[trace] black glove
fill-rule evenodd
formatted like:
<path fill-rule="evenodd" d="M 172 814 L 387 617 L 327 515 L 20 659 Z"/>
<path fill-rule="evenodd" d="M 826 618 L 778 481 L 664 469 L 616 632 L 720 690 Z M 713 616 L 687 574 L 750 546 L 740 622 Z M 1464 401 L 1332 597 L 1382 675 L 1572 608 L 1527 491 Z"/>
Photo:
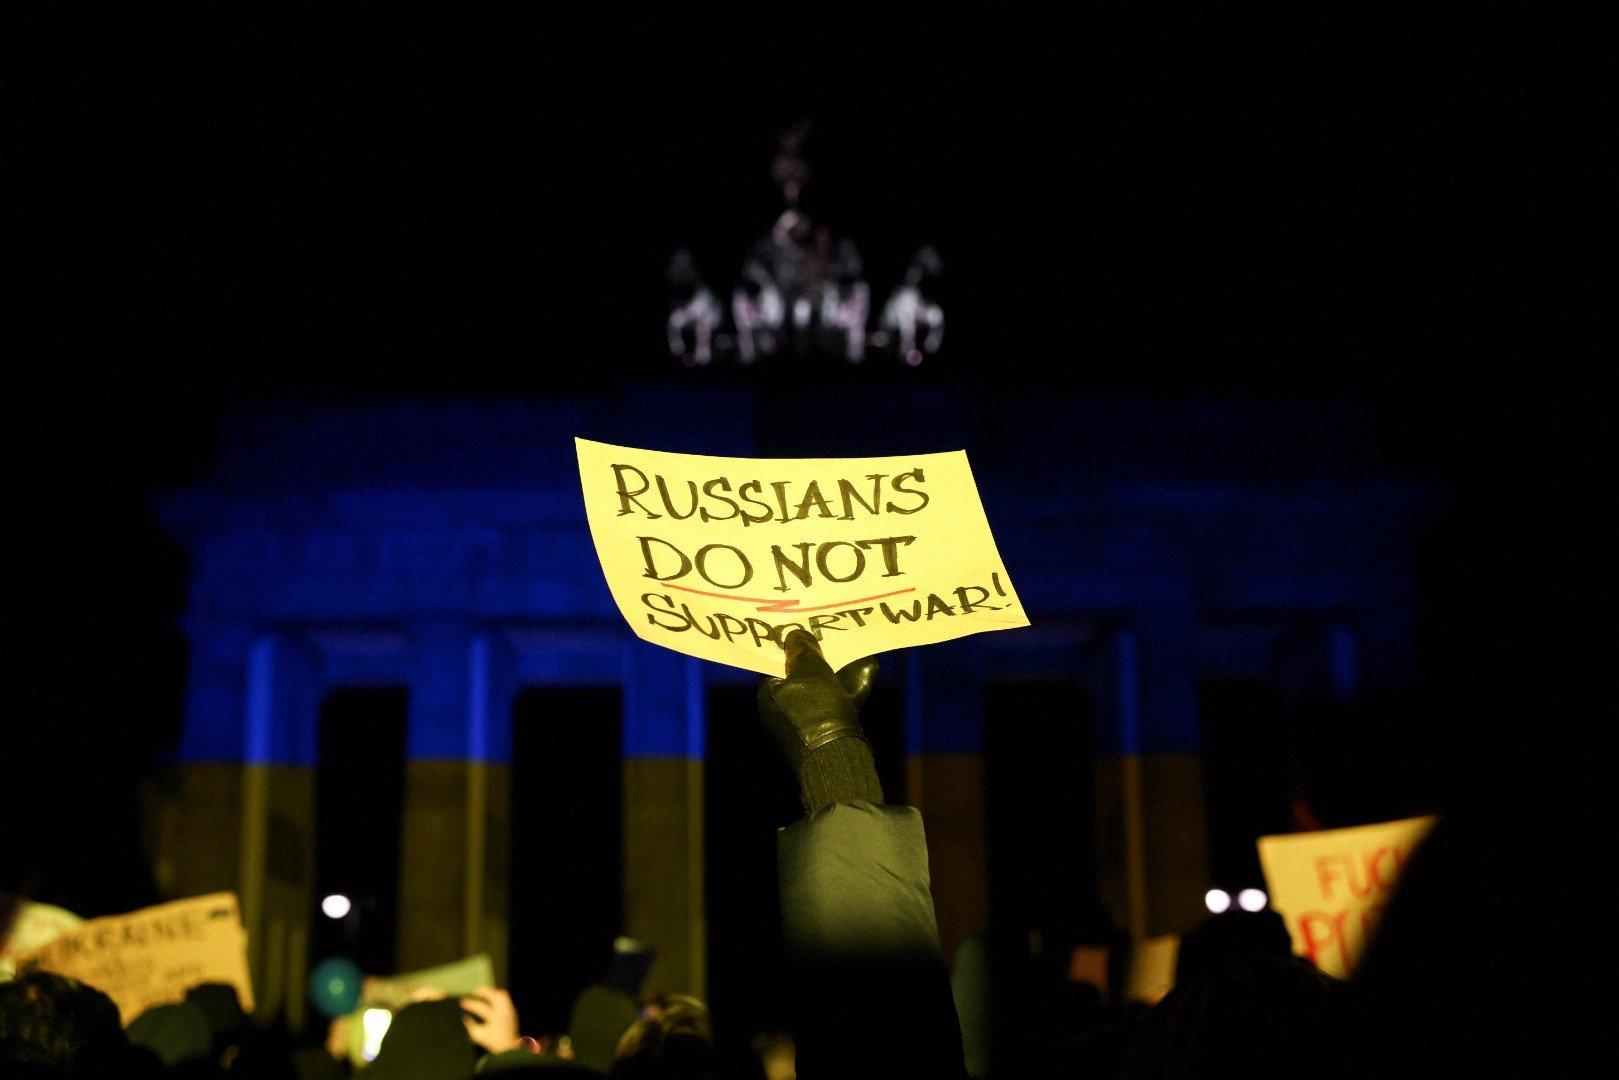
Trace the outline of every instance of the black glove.
<path fill-rule="evenodd" d="M 857 716 L 868 695 L 879 667 L 874 656 L 855 660 L 834 674 L 821 651 L 819 643 L 808 631 L 795 629 L 785 637 L 786 678 L 763 677 L 757 695 L 759 714 L 796 775 L 805 758 L 815 750 L 835 740 L 853 737 L 870 746 Z"/>

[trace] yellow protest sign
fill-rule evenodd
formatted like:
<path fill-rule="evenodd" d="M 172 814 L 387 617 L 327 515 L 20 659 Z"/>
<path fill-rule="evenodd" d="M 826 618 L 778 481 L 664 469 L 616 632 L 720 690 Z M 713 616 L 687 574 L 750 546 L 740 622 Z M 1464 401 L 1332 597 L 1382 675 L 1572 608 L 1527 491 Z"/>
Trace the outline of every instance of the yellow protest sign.
<path fill-rule="evenodd" d="M 367 976 L 362 982 L 361 1001 L 363 1006 L 396 1010 L 422 997 L 455 997 L 467 995 L 480 988 L 497 985 L 492 959 L 487 953 L 479 953 L 448 964 L 389 976 Z"/>
<path fill-rule="evenodd" d="M 486 953 L 478 953 L 448 964 L 387 976 L 368 975 L 362 981 L 360 1007 L 339 1019 L 346 1033 L 348 1057 L 353 1069 L 361 1069 L 377 1055 L 393 1013 L 415 1001 L 465 996 L 481 988 L 497 986 L 492 958 Z"/>
<path fill-rule="evenodd" d="M 1259 837 L 1258 852 L 1272 907 L 1284 917 L 1296 954 L 1310 959 L 1322 970 L 1342 978 L 1350 975 L 1408 857 L 1437 819 L 1425 816 L 1354 827 Z"/>
<path fill-rule="evenodd" d="M 15 971 L 15 961 L 18 956 L 33 952 L 64 932 L 82 925 L 84 919 L 75 913 L 55 905 L 26 901 L 18 906 L 7 935 L 0 943 L 0 979 L 10 979 Z"/>
<path fill-rule="evenodd" d="M 891 457 L 804 459 L 733 458 L 665 453 L 576 439 L 584 502 L 592 537 L 609 589 L 623 617 L 640 638 L 686 654 L 769 675 L 785 674 L 780 638 L 795 626 L 815 632 L 833 669 L 868 655 L 1030 624 L 994 543 L 964 451 Z"/>
<path fill-rule="evenodd" d="M 36 961 L 42 968 L 74 977 L 107 993 L 116 1003 L 125 1026 L 150 1007 L 182 1001 L 190 987 L 209 982 L 234 986 L 246 1012 L 255 1006 L 247 965 L 246 940 L 235 893 L 222 892 L 161 904 L 125 914 L 90 919 L 55 936 L 43 946 L 17 957 L 17 966 Z"/>
<path fill-rule="evenodd" d="M 1156 1004 L 1173 988 L 1181 938 L 1176 934 L 1165 934 L 1139 940 L 1132 944 L 1124 993 L 1126 1001 L 1149 1004 Z"/>

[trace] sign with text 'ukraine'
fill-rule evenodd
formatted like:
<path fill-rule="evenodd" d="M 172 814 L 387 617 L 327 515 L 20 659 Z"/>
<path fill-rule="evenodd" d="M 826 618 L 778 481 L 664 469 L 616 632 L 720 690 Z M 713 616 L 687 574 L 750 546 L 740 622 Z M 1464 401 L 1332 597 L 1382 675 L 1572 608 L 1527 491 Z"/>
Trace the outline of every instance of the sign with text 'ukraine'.
<path fill-rule="evenodd" d="M 783 635 L 798 626 L 815 633 L 832 668 L 881 652 L 1029 625 L 992 537 L 964 451 L 892 457 L 807 459 L 730 458 L 657 452 L 576 439 L 584 502 L 592 537 L 611 593 L 628 624 L 643 640 L 708 660 L 776 676 L 784 675 Z"/>
<path fill-rule="evenodd" d="M 149 1008 L 183 1001 L 187 990 L 202 983 L 222 983 L 234 987 L 245 1012 L 255 1007 L 246 954 L 246 937 L 235 893 L 221 892 L 152 906 L 124 914 L 91 919 L 58 935 L 38 949 L 17 958 L 18 967 L 32 960 L 44 969 L 68 975 L 102 990 L 116 1003 L 125 1026 Z"/>

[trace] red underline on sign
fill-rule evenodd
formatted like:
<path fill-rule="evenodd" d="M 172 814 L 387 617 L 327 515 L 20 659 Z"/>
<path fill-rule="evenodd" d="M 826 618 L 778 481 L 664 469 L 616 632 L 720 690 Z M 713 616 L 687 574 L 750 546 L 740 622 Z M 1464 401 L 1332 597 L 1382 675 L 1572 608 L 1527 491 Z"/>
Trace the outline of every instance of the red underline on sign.
<path fill-rule="evenodd" d="M 780 599 L 745 597 L 694 589 L 665 582 L 660 584 L 665 588 L 678 590 L 698 595 L 734 601 L 759 604 L 758 611 L 775 613 L 782 612 L 809 612 L 832 609 L 838 609 L 916 591 L 913 587 L 846 601 L 802 608 L 798 599 Z"/>

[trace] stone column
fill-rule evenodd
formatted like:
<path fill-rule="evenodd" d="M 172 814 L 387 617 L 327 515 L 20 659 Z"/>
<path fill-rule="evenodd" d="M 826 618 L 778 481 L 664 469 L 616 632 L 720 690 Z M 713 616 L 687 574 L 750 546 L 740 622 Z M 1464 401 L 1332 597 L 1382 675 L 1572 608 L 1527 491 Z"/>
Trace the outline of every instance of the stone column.
<path fill-rule="evenodd" d="M 265 1020 L 281 1014 L 293 1030 L 301 1030 L 306 1018 L 308 953 L 314 905 L 315 805 L 315 768 L 318 751 L 318 714 L 321 692 L 318 659 L 302 641 L 269 632 L 251 641 L 246 660 L 243 766 L 239 853 L 239 894 L 248 943 L 248 959 L 255 986 L 255 1015 Z"/>
<path fill-rule="evenodd" d="M 982 720 L 983 667 L 981 642 L 971 637 L 910 650 L 905 657 L 906 701 L 906 787 L 904 801 L 920 810 L 924 818 L 936 914 L 944 956 L 950 961 L 961 943 L 988 930 L 990 920 Z"/>
<path fill-rule="evenodd" d="M 482 952 L 489 953 L 500 981 L 508 975 L 511 711 L 516 688 L 515 665 L 508 645 L 489 634 L 470 634 L 465 627 L 451 622 L 414 625 L 415 666 L 411 674 L 401 837 L 397 954 L 399 970 L 407 971 L 449 963 Z"/>
<path fill-rule="evenodd" d="M 1202 897 L 1209 875 L 1207 822 L 1197 726 L 1195 627 L 1186 621 L 1169 618 L 1116 630 L 1104 658 L 1112 674 L 1112 686 L 1098 696 L 1100 721 L 1096 730 L 1097 866 L 1101 896 L 1118 924 L 1128 928 L 1133 940 L 1186 932 L 1205 916 Z"/>
<path fill-rule="evenodd" d="M 491 956 L 498 984 L 509 983 L 511 816 L 510 772 L 513 704 L 518 685 L 514 652 L 506 641 L 486 633 L 475 636 L 469 645 L 468 698 L 469 735 L 467 813 L 469 865 L 465 885 L 465 913 L 462 951 L 468 955 L 484 952 Z"/>
<path fill-rule="evenodd" d="M 623 773 L 624 933 L 655 945 L 658 951 L 644 984 L 647 990 L 674 989 L 707 1000 L 707 941 L 704 882 L 704 755 L 706 720 L 700 662 L 667 649 L 637 644 L 629 655 L 624 712 Z"/>
<path fill-rule="evenodd" d="M 165 899 L 179 899 L 221 891 L 241 891 L 241 867 L 238 850 L 242 829 L 247 660 L 252 634 L 246 625 L 191 618 L 185 627 L 190 648 L 183 732 L 175 764 L 155 772 L 143 785 L 144 824 L 155 884 Z"/>

